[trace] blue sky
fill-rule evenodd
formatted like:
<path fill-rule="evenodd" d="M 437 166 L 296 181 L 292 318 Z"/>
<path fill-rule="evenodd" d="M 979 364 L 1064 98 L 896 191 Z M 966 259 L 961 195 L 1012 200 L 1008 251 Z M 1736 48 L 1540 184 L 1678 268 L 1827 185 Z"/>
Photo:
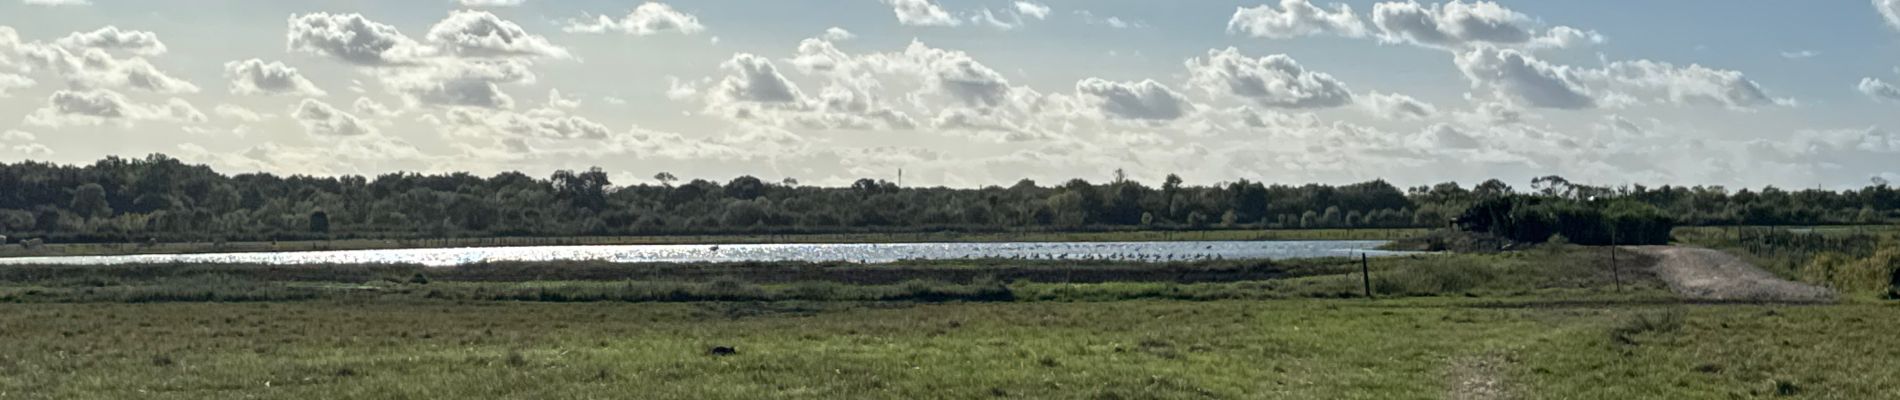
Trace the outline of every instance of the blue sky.
<path fill-rule="evenodd" d="M 314 174 L 519 170 L 533 174 L 600 165 L 626 184 L 665 170 L 684 177 L 723 180 L 741 174 L 833 185 L 907 170 L 907 183 L 963 187 L 1076 177 L 1103 180 L 1118 167 L 1147 182 L 1174 171 L 1193 181 L 1349 182 L 1382 178 L 1406 185 L 1501 178 L 1516 184 L 1549 173 L 1600 184 L 1853 187 L 1877 177 L 1900 179 L 1899 93 L 1900 31 L 1886 13 L 1900 12 L 1896 0 L 1804 2 L 1750 1 L 1508 1 L 1504 2 L 1015 0 L 641 1 L 476 1 L 0 0 L 0 159 L 85 163 L 109 155 L 167 154 L 224 170 Z M 352 53 L 346 34 L 390 40 L 381 53 Z"/>

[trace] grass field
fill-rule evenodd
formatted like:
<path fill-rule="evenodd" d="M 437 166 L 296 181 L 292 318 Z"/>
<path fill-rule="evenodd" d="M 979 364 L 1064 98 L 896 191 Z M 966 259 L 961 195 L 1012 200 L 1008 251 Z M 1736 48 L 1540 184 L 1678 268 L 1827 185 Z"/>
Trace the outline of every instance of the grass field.
<path fill-rule="evenodd" d="M 260 242 L 121 244 L 48 244 L 35 249 L 28 249 L 17 244 L 0 246 L 0 257 L 238 252 L 341 250 L 497 246 L 598 245 L 703 244 L 810 243 L 913 243 L 936 242 L 1109 242 L 1132 241 L 1203 241 L 1314 240 L 1389 240 L 1413 237 L 1427 233 L 1425 229 L 1404 228 L 1400 229 L 1313 229 L 1257 230 L 1155 231 L 972 233 L 960 232 L 813 234 L 785 235 L 681 235 L 659 236 L 606 236 L 550 238 L 511 237 L 495 238 L 453 238 L 418 240 L 405 239 Z"/>
<path fill-rule="evenodd" d="M 1491 382 L 1521 398 L 1878 398 L 1900 391 L 1900 340 L 1889 333 L 1900 308 L 1869 304 L 1793 307 L 1741 305 L 1552 304 L 1529 300 L 1408 299 L 1404 300 L 1162 301 L 908 304 L 699 303 L 695 304 L 562 303 L 350 303 L 1 305 L 0 395 L 9 398 L 830 398 L 1445 398 L 1471 381 Z M 737 355 L 708 356 L 713 346 L 732 346 Z"/>
<path fill-rule="evenodd" d="M 1652 260 L 1624 253 L 1622 270 L 1607 269 L 1607 248 L 1549 246 L 1516 252 L 1395 257 L 1372 260 L 1374 299 L 1363 298 L 1355 259 L 1143 265 L 1000 261 L 915 262 L 886 265 L 824 264 L 512 264 L 433 269 L 409 266 L 224 266 L 18 267 L 0 273 L 0 399 L 405 398 L 893 398 L 1084 398 L 1095 399 L 1284 398 L 1394 399 L 1469 398 L 1579 399 L 1880 398 L 1900 392 L 1900 337 L 1890 334 L 1900 307 L 1867 299 L 1832 305 L 1697 304 L 1680 301 L 1638 267 Z M 732 347 L 736 355 L 709 355 L 714 347 Z"/>

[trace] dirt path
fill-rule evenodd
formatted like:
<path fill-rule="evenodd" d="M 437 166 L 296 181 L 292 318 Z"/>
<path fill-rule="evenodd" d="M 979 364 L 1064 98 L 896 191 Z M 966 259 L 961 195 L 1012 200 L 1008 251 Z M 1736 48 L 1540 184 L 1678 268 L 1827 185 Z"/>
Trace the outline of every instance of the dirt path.
<path fill-rule="evenodd" d="M 1505 400 L 1512 399 L 1504 383 L 1504 367 L 1507 362 L 1506 358 L 1495 354 L 1490 354 L 1453 360 L 1450 370 L 1451 389 L 1446 398 L 1454 400 Z"/>
<path fill-rule="evenodd" d="M 1784 280 L 1731 255 L 1711 249 L 1665 246 L 1634 246 L 1625 248 L 1659 257 L 1654 269 L 1658 277 L 1667 283 L 1673 291 L 1691 299 L 1700 300 L 1796 302 L 1820 302 L 1834 300 L 1834 294 L 1825 288 Z"/>

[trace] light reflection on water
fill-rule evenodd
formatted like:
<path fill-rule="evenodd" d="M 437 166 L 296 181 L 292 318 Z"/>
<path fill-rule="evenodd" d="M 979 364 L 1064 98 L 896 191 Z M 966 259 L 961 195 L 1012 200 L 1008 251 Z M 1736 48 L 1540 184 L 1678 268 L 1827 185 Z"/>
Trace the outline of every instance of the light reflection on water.
<path fill-rule="evenodd" d="M 830 244 L 663 245 L 495 247 L 199 254 L 0 258 L 0 265 L 58 264 L 65 265 L 161 264 L 168 263 L 218 263 L 286 265 L 307 264 L 407 263 L 434 266 L 449 266 L 488 262 L 519 261 L 605 261 L 627 263 L 654 262 L 833 261 L 877 263 L 906 260 L 977 259 L 982 258 L 1015 259 L 1104 260 L 1160 262 L 1218 259 L 1279 259 L 1354 256 L 1363 253 L 1378 256 L 1404 253 L 1373 250 L 1387 241 L 1192 241 L 1188 242 L 1091 242 Z"/>

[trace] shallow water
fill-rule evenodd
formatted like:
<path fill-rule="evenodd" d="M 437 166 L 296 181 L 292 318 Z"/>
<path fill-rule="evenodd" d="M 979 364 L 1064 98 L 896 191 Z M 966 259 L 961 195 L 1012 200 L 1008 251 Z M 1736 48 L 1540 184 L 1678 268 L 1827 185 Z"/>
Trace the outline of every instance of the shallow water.
<path fill-rule="evenodd" d="M 676 245 L 558 246 L 409 249 L 152 255 L 0 258 L 0 265 L 57 264 L 70 265 L 160 264 L 165 263 L 226 263 L 283 265 L 312 264 L 405 263 L 433 266 L 448 266 L 499 261 L 604 261 L 629 263 L 652 262 L 836 261 L 876 263 L 906 260 L 931 260 L 985 258 L 1022 259 L 1110 260 L 1158 262 L 1215 259 L 1280 259 L 1355 256 L 1362 253 L 1379 256 L 1403 253 L 1372 250 L 1387 241 L 1191 241 L 1187 242 L 1105 242 L 821 244 Z"/>

